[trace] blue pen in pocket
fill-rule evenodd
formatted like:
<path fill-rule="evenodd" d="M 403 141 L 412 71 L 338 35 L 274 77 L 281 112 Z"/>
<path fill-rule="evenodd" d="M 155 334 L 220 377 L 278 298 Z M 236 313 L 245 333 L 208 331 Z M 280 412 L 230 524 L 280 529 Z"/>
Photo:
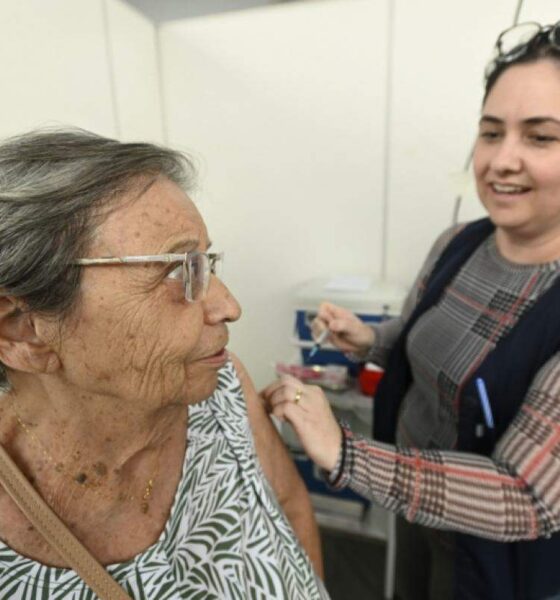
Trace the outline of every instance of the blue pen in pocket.
<path fill-rule="evenodd" d="M 492 411 L 485 383 L 482 378 L 477 378 L 475 381 L 479 397 L 480 402 L 482 409 L 486 426 L 490 430 L 494 429 L 494 423 Z M 482 433 L 477 430 L 477 436 L 481 437 Z"/>

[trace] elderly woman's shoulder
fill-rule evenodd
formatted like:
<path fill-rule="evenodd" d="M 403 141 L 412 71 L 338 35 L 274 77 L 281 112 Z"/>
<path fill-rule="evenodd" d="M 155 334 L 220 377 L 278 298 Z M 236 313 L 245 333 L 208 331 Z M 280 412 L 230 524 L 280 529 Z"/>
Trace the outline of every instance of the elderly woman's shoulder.
<path fill-rule="evenodd" d="M 235 378 L 239 382 L 244 399 L 249 405 L 253 398 L 257 393 L 252 379 L 247 369 L 241 360 L 236 354 L 229 352 L 229 360 L 226 366 L 230 376 Z"/>
<path fill-rule="evenodd" d="M 229 356 L 230 360 L 229 363 L 235 372 L 237 376 L 242 383 L 250 378 L 247 370 L 237 355 L 230 351 L 228 351 Z"/>
<path fill-rule="evenodd" d="M 252 382 L 247 370 L 239 358 L 229 350 L 228 352 L 229 358 L 224 366 L 220 368 L 216 390 L 225 391 L 227 390 L 234 391 L 237 395 L 241 389 L 241 397 L 245 396 L 247 392 L 252 386 Z"/>
<path fill-rule="evenodd" d="M 253 381 L 242 361 L 234 354 L 230 352 L 230 361 L 228 364 L 240 383 L 243 399 L 246 405 L 249 418 L 253 423 L 257 423 L 261 418 L 265 416 L 264 405 L 256 389 Z"/>

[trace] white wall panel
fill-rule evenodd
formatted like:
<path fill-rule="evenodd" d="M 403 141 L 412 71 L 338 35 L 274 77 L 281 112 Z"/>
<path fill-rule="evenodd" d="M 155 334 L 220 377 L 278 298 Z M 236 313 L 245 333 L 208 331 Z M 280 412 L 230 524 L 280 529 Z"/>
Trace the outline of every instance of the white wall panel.
<path fill-rule="evenodd" d="M 122 139 L 141 139 L 147 141 L 161 142 L 163 137 L 156 41 L 156 27 L 150 20 L 122 0 L 106 0 L 107 12 L 111 69 L 114 85 L 115 100 L 117 108 L 117 135 Z"/>
<path fill-rule="evenodd" d="M 552 24 L 560 21 L 560 3 L 556 0 L 524 0 L 520 16 L 520 21 L 536 21 L 544 25 L 548 24 Z"/>
<path fill-rule="evenodd" d="M 101 134 L 115 135 L 115 125 L 110 92 L 110 82 L 107 65 L 107 53 L 101 0 L 48 0 L 18 0 L 18 2 L 0 2 L 0 55 L 2 59 L 2 83 L 0 123 L 0 137 L 25 131 L 38 126 L 68 123 L 95 130 Z"/>
<path fill-rule="evenodd" d="M 459 191 L 466 192 L 459 218 L 465 220 L 482 215 L 473 187 L 461 173 L 475 137 L 483 90 L 483 73 L 498 33 L 513 22 L 517 0 L 471 0 L 467 2 L 450 2 L 446 0 L 427 0 L 417 3 L 406 0 L 396 0 L 391 132 L 388 233 L 388 277 L 404 282 L 411 282 L 436 236 L 451 223 L 454 200 Z"/>
<path fill-rule="evenodd" d="M 182 21 L 162 26 L 161 31 L 167 125 L 172 145 L 195 151 L 202 165 L 200 198 L 202 211 L 209 224 L 211 236 L 227 252 L 226 279 L 244 307 L 243 321 L 232 327 L 233 347 L 248 364 L 259 385 L 271 378 L 271 362 L 290 353 L 293 287 L 309 277 L 349 272 L 380 273 L 387 26 L 387 1 L 335 0 L 320 2 L 298 3 Z"/>

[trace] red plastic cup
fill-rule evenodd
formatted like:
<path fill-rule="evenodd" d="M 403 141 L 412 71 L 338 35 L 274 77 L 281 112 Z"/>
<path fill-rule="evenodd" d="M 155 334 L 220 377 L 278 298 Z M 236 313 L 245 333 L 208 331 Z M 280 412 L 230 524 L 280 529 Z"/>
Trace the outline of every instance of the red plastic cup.
<path fill-rule="evenodd" d="M 374 395 L 380 380 L 383 376 L 384 370 L 380 367 L 372 363 L 366 363 L 359 374 L 359 384 L 362 394 L 372 396 Z"/>

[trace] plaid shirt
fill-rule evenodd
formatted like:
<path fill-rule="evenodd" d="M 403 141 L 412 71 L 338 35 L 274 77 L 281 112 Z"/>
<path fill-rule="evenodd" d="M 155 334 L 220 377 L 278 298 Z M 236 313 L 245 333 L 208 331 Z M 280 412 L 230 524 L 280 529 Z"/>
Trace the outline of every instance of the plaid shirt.
<path fill-rule="evenodd" d="M 555 280 L 560 272 L 560 261 L 539 265 L 519 265 L 511 263 L 498 254 L 493 234 L 472 255 L 446 289 L 440 301 L 419 318 L 408 337 L 407 350 L 414 380 L 404 399 L 399 417 L 397 447 L 360 438 L 344 428 L 344 459 L 333 473 L 334 488 L 347 486 L 418 524 L 464 532 L 500 541 L 513 541 L 547 536 L 560 528 L 560 356 L 555 356 L 541 368 L 531 385 L 521 409 L 498 443 L 491 457 L 453 451 L 457 438 L 457 403 L 462 383 L 524 313 Z M 389 351 L 420 296 L 425 282 L 440 253 L 457 230 L 444 232 L 432 249 L 408 298 L 402 317 L 375 326 L 375 343 L 366 358 L 383 365 Z"/>

